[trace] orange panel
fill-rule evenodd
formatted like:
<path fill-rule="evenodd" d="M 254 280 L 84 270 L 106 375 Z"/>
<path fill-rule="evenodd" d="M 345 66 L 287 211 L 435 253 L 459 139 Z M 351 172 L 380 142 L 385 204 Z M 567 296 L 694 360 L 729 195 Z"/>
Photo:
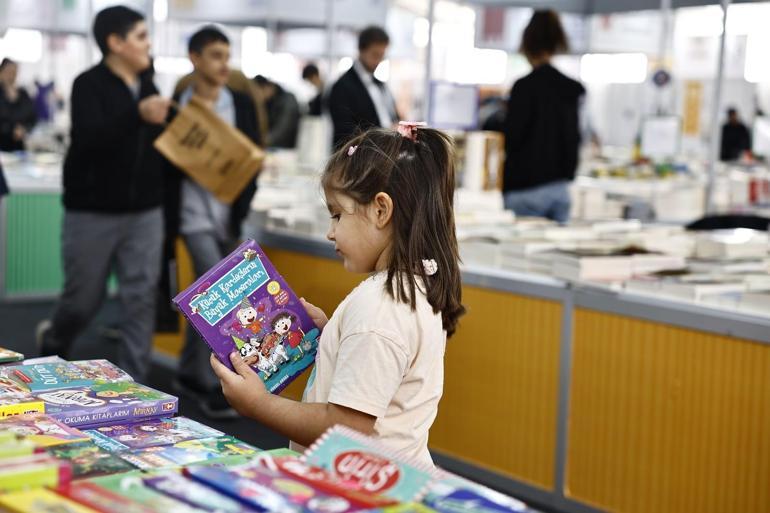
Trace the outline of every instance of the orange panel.
<path fill-rule="evenodd" d="M 547 489 L 553 489 L 557 417 L 560 335 L 562 308 L 560 303 L 466 286 L 463 299 L 468 311 L 454 337 L 447 342 L 444 395 L 437 420 L 431 431 L 430 446 L 440 451 L 516 479 Z"/>
<path fill-rule="evenodd" d="M 770 511 L 770 346 L 741 340 L 578 308 L 574 321 L 574 344 L 566 484 L 568 497 L 612 511 L 668 513 L 691 511 L 706 513 Z"/>

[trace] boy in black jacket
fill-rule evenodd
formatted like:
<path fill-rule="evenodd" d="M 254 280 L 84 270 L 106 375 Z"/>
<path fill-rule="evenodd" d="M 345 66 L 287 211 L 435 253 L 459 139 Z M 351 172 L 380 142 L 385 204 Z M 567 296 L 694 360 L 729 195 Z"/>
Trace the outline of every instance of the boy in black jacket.
<path fill-rule="evenodd" d="M 175 169 L 170 174 L 172 178 L 167 191 L 166 210 L 167 244 L 171 244 L 180 233 L 192 258 L 196 277 L 206 272 L 234 249 L 237 244 L 243 221 L 249 211 L 251 201 L 256 191 L 256 181 L 252 180 L 232 205 L 222 203 L 210 192 Z M 191 84 L 174 97 L 180 105 L 185 105 L 194 95 L 205 103 L 226 122 L 234 126 L 256 143 L 260 140 L 256 122 L 256 110 L 252 98 L 225 87 L 229 77 L 230 47 L 228 37 L 215 27 L 207 25 L 192 35 L 188 44 L 189 55 L 194 67 Z M 219 381 L 214 375 L 209 363 L 210 350 L 193 329 L 188 326 L 185 345 L 179 362 L 179 375 L 175 385 L 179 392 L 197 398 L 204 414 L 212 418 L 234 418 L 238 415 L 228 404 L 222 395 Z"/>
<path fill-rule="evenodd" d="M 64 163 L 63 178 L 65 210 L 62 237 L 62 251 L 65 279 L 64 288 L 51 321 L 44 321 L 38 326 L 37 339 L 42 354 L 67 356 L 75 338 L 90 322 L 103 302 L 109 273 L 114 269 L 118 279 L 118 292 L 123 312 L 122 334 L 124 340 L 120 350 L 118 364 L 138 380 L 145 379 L 149 368 L 155 310 L 155 289 L 159 274 L 163 233 L 162 202 L 162 160 L 152 144 L 168 114 L 169 100 L 160 97 L 151 79 L 150 44 L 146 25 L 141 14 L 126 7 L 117 6 L 105 9 L 97 14 L 93 28 L 94 36 L 103 56 L 102 61 L 76 78 L 72 90 L 71 113 L 71 143 Z"/>

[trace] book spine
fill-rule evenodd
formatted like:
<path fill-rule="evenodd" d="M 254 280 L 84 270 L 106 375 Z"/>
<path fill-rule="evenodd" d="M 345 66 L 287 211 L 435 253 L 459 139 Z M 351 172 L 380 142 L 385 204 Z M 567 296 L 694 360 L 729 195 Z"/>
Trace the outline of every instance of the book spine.
<path fill-rule="evenodd" d="M 33 401 L 29 402 L 25 402 L 16 404 L 0 405 L 0 418 L 8 416 L 32 413 L 45 413 L 45 404 L 41 401 Z"/>
<path fill-rule="evenodd" d="M 116 405 L 105 406 L 94 410 L 81 409 L 52 413 L 50 415 L 65 424 L 83 429 L 93 428 L 125 421 L 138 421 L 147 419 L 173 416 L 178 411 L 178 399 L 174 397 L 153 401 L 146 401 L 139 405 L 128 406 Z"/>

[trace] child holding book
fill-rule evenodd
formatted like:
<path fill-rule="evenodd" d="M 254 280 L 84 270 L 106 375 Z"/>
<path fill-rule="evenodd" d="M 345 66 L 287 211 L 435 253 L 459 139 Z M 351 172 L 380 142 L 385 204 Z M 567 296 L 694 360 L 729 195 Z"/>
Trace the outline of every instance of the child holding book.
<path fill-rule="evenodd" d="M 229 402 L 241 415 L 255 419 L 306 447 L 334 424 L 342 424 L 377 437 L 402 454 L 424 462 L 432 462 L 427 447 L 429 429 L 435 419 L 443 388 L 443 357 L 447 337 L 452 335 L 462 313 L 459 261 L 453 214 L 454 171 L 451 141 L 442 132 L 402 122 L 398 131 L 373 129 L 351 140 L 332 156 L 321 178 L 332 223 L 327 235 L 348 272 L 372 274 L 354 289 L 328 319 L 322 310 L 302 300 L 307 312 L 322 331 L 316 362 L 301 403 L 268 393 L 258 375 L 235 352 L 230 357 L 236 372 L 232 372 L 212 355 L 211 362 Z"/>

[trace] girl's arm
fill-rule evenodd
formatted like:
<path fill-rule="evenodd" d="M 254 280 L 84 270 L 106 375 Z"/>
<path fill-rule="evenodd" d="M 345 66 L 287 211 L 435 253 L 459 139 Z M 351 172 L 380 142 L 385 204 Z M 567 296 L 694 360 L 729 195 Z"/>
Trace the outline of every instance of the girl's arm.
<path fill-rule="evenodd" d="M 303 403 L 272 394 L 265 389 L 264 384 L 257 374 L 251 370 L 235 351 L 230 356 L 235 372 L 231 371 L 211 354 L 211 365 L 220 380 L 223 392 L 230 405 L 241 415 L 255 420 L 304 446 L 308 446 L 329 428 L 337 424 L 345 425 L 366 434 L 373 434 L 376 417 L 353 409 L 333 404 L 321 403 Z"/>

